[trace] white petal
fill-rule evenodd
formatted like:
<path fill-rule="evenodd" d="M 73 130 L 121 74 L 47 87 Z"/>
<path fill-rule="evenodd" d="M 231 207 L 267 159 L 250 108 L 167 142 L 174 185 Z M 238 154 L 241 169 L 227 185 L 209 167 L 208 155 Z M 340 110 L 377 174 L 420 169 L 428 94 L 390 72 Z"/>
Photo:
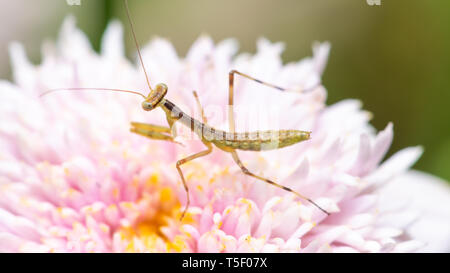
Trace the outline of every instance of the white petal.
<path fill-rule="evenodd" d="M 378 228 L 371 234 L 371 238 L 376 239 L 380 239 L 396 237 L 402 234 L 403 232 L 402 230 L 397 228 L 381 227 L 382 228 Z"/>
<path fill-rule="evenodd" d="M 101 45 L 101 54 L 109 58 L 120 58 L 124 56 L 123 28 L 121 23 L 117 20 L 112 20 L 108 25 L 106 29 L 102 38 Z"/>
<path fill-rule="evenodd" d="M 416 240 L 411 240 L 409 241 L 403 242 L 396 245 L 393 251 L 396 252 L 407 253 L 416 251 L 421 249 L 424 245 L 424 243 Z"/>
<path fill-rule="evenodd" d="M 385 129 L 378 134 L 375 141 L 375 145 L 373 146 L 372 153 L 371 165 L 367 166 L 367 170 L 372 170 L 382 159 L 385 154 L 389 148 L 392 142 L 393 136 L 393 125 L 390 121 Z"/>
<path fill-rule="evenodd" d="M 36 230 L 36 224 L 29 220 L 23 217 L 16 216 L 3 209 L 0 209 L 0 219 L 2 220 L 1 225 L 2 226 L 11 232 L 11 233 L 30 240 L 37 240 L 40 238 L 40 234 L 38 230 Z"/>
<path fill-rule="evenodd" d="M 387 182 L 396 175 L 400 174 L 406 170 L 413 165 L 423 152 L 423 147 L 417 146 L 413 147 L 406 148 L 398 152 L 392 156 L 387 160 L 375 171 L 365 178 L 369 185 L 375 183 L 380 182 Z"/>
<path fill-rule="evenodd" d="M 31 64 L 26 55 L 24 46 L 17 42 L 12 42 L 9 46 L 9 51 L 13 74 L 14 79 L 15 83 L 19 85 L 28 93 L 32 91 L 31 89 L 36 79 L 35 70 L 34 66 Z"/>
<path fill-rule="evenodd" d="M 375 215 L 367 213 L 362 213 L 364 214 L 358 214 L 348 219 L 348 220 L 347 224 L 353 229 L 358 229 L 364 227 L 373 223 L 375 216 Z"/>
<path fill-rule="evenodd" d="M 450 187 L 448 183 L 430 175 L 416 171 L 410 171 L 405 174 L 396 178 L 393 182 L 382 188 L 380 195 L 386 199 L 394 200 L 398 199 L 403 200 L 409 200 L 408 209 L 419 212 L 419 218 L 408 227 L 407 232 L 415 239 L 423 242 L 427 245 L 419 250 L 426 252 L 450 252 Z M 383 210 L 386 205 L 382 201 L 380 210 Z M 395 221 L 395 216 L 391 218 Z"/>
<path fill-rule="evenodd" d="M 314 226 L 314 224 L 310 222 L 306 222 L 306 223 L 301 224 L 297 230 L 292 234 L 290 238 L 300 238 L 302 237 L 311 230 Z"/>
<path fill-rule="evenodd" d="M 20 248 L 24 241 L 23 238 L 18 237 L 12 234 L 5 232 L 0 232 L 0 252 L 4 253 L 5 252 L 18 252 Z"/>
<path fill-rule="evenodd" d="M 214 44 L 212 39 L 208 36 L 202 35 L 195 41 L 189 50 L 187 54 L 186 59 L 189 63 L 196 64 L 203 62 L 206 60 L 208 55 L 212 52 L 214 48 Z"/>
<path fill-rule="evenodd" d="M 331 45 L 329 42 L 325 42 L 321 43 L 314 43 L 313 46 L 313 53 L 314 67 L 316 72 L 320 75 L 322 74 L 325 68 L 327 63 Z"/>
<path fill-rule="evenodd" d="M 163 38 L 158 37 L 153 39 L 149 44 L 143 47 L 141 51 L 145 66 L 148 74 L 153 85 L 157 83 L 162 82 L 166 83 L 170 87 L 175 85 L 175 80 L 178 76 L 179 70 L 179 59 L 175 49 L 172 44 L 168 40 Z M 141 70 L 141 64 L 136 58 L 139 67 Z"/>
<path fill-rule="evenodd" d="M 92 53 L 93 51 L 90 43 L 88 38 L 83 32 L 76 27 L 76 21 L 74 16 L 67 16 L 64 21 L 60 31 L 58 42 L 58 47 L 63 56 L 68 59 L 74 61 L 79 60 L 88 53 Z"/>
<path fill-rule="evenodd" d="M 365 251 L 372 252 L 379 252 L 381 248 L 381 246 L 378 242 L 374 241 L 366 241 L 366 242 L 363 247 Z"/>
<path fill-rule="evenodd" d="M 339 207 L 338 206 L 335 201 L 329 198 L 325 198 L 323 197 L 317 199 L 316 202 L 320 207 L 331 213 L 335 213 L 340 211 Z"/>

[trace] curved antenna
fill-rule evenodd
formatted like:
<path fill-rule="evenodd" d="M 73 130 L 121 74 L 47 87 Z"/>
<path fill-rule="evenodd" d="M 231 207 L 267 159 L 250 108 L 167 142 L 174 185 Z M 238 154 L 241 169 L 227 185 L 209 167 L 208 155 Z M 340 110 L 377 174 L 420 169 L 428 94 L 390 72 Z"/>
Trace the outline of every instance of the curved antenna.
<path fill-rule="evenodd" d="M 140 47 L 138 43 L 134 29 L 134 26 L 131 18 L 127 0 L 124 0 L 124 2 L 126 9 L 127 16 L 129 21 L 132 33 L 137 50 L 140 62 L 144 72 L 148 86 L 149 87 L 151 91 L 153 91 L 152 87 L 151 87 L 147 72 L 146 71 L 141 54 L 140 49 Z"/>
<path fill-rule="evenodd" d="M 39 97 L 42 97 L 51 93 L 58 91 L 64 91 L 89 90 L 106 91 L 121 92 L 130 93 L 139 95 L 146 99 L 146 96 L 136 91 L 126 90 L 122 89 L 104 88 L 57 88 L 55 89 L 51 89 L 39 95 Z"/>

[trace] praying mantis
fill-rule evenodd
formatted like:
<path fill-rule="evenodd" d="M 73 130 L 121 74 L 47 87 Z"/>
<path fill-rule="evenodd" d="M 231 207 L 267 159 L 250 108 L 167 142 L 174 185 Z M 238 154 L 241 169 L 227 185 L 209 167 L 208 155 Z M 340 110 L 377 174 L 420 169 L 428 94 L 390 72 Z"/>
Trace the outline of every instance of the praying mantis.
<path fill-rule="evenodd" d="M 157 108 L 161 108 L 165 114 L 169 127 L 144 123 L 131 122 L 130 132 L 155 140 L 174 141 L 175 124 L 180 123 L 187 127 L 201 139 L 206 149 L 176 161 L 176 167 L 186 193 L 186 204 L 179 220 L 183 219 L 190 205 L 189 188 L 183 173 L 181 166 L 190 161 L 206 156 L 212 152 L 214 146 L 219 149 L 230 154 L 234 161 L 244 174 L 289 192 L 309 202 L 326 214 L 330 214 L 311 199 L 289 188 L 264 177 L 256 174 L 247 169 L 238 155 L 237 150 L 252 151 L 263 151 L 283 148 L 310 139 L 311 132 L 298 130 L 272 130 L 248 132 L 235 132 L 235 125 L 233 107 L 234 86 L 235 74 L 263 85 L 283 91 L 287 89 L 256 79 L 244 73 L 234 70 L 229 71 L 228 115 L 229 131 L 219 130 L 209 126 L 199 99 L 197 92 L 192 91 L 201 114 L 202 121 L 197 120 L 184 112 L 172 102 L 165 97 L 168 91 L 168 86 L 161 82 L 152 89 L 140 51 L 129 9 L 127 0 L 123 0 L 138 55 L 146 80 L 147 85 L 150 91 L 147 96 L 135 91 L 119 89 L 101 88 L 62 88 L 49 90 L 40 96 L 42 96 L 57 90 L 84 90 L 91 89 L 131 93 L 141 95 L 144 99 L 141 105 L 144 111 L 151 111 Z"/>

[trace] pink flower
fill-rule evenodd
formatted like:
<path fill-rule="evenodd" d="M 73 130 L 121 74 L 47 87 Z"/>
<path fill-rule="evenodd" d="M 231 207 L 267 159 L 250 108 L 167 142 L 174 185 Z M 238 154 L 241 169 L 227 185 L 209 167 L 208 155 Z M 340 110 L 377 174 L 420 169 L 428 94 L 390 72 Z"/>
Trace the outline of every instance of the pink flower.
<path fill-rule="evenodd" d="M 121 24 L 114 22 L 110 24 L 104 36 L 100 56 L 94 52 L 85 36 L 76 27 L 72 17 L 65 21 L 57 44 L 44 43 L 42 64 L 35 66 L 28 61 L 21 45 L 12 43 L 11 52 L 15 83 L 0 82 L 0 251 L 15 252 L 218 252 L 349 252 L 421 251 L 424 245 L 433 246 L 430 251 L 444 251 L 448 244 L 432 245 L 437 240 L 449 242 L 448 225 L 449 191 L 447 186 L 442 186 L 441 216 L 445 219 L 433 226 L 422 223 L 420 230 L 438 230 L 433 241 L 420 232 L 410 233 L 411 227 L 425 217 L 415 213 L 406 196 L 398 200 L 395 194 L 409 192 L 409 184 L 394 191 L 385 190 L 397 180 L 420 180 L 433 185 L 435 179 L 407 171 L 423 152 L 420 147 L 406 148 L 385 161 L 381 162 L 392 141 L 394 127 L 390 123 L 378 134 L 369 123 L 370 113 L 361 110 L 361 102 L 354 100 L 346 100 L 331 106 L 325 106 L 326 90 L 322 87 L 308 93 L 292 92 L 279 92 L 238 77 L 235 96 L 237 130 L 295 129 L 312 131 L 312 139 L 290 147 L 268 152 L 240 152 L 243 161 L 250 170 L 290 187 L 311 198 L 332 213 L 329 217 L 310 204 L 282 190 L 245 176 L 227 153 L 217 149 L 211 154 L 182 166 L 190 188 L 191 207 L 181 223 L 179 217 L 186 201 L 186 196 L 175 166 L 177 160 L 204 149 L 201 141 L 189 139 L 188 132 L 181 130 L 178 138 L 185 146 L 147 139 L 129 132 L 131 120 L 165 125 L 163 113 L 156 111 L 146 112 L 141 109 L 141 97 L 109 92 L 60 92 L 38 99 L 38 95 L 51 88 L 66 87 L 103 87 L 148 91 L 140 66 L 128 62 L 124 55 Z M 185 111 L 199 118 L 192 90 L 198 92 L 211 126 L 226 130 L 227 122 L 224 109 L 227 101 L 228 71 L 235 69 L 294 90 L 317 85 L 326 64 L 329 47 L 326 43 L 314 46 L 314 56 L 298 62 L 283 65 L 280 58 L 282 44 L 259 40 L 256 55 L 243 54 L 233 57 L 238 49 L 234 40 L 225 40 L 216 45 L 207 37 L 201 37 L 194 44 L 185 58 L 179 58 L 169 41 L 158 38 L 142 48 L 143 58 L 152 83 L 165 82 L 169 87 L 168 97 Z M 254 112 L 245 112 L 243 108 L 256 109 L 257 117 L 268 115 L 266 121 L 248 122 Z M 422 207 L 439 206 L 425 201 Z"/>

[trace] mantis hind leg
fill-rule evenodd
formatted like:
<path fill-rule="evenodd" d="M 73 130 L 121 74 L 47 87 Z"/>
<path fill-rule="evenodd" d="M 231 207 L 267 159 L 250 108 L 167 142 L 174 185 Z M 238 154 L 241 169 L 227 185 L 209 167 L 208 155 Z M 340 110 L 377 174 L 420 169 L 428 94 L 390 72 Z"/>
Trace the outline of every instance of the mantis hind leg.
<path fill-rule="evenodd" d="M 262 181 L 292 193 L 301 198 L 309 202 L 322 211 L 328 215 L 330 215 L 331 214 L 322 208 L 309 198 L 302 195 L 295 191 L 290 188 L 284 186 L 270 180 L 261 176 L 255 174 L 251 172 L 244 166 L 239 157 L 236 151 L 232 151 L 230 152 L 233 158 L 236 163 L 241 169 L 243 173 L 247 175 L 255 178 Z"/>
<path fill-rule="evenodd" d="M 236 70 L 231 70 L 229 73 L 229 98 L 228 105 L 229 105 L 228 109 L 229 129 L 231 133 L 235 133 L 235 125 L 233 108 L 234 102 L 234 75 L 237 74 L 246 78 L 254 81 L 263 85 L 280 90 L 281 91 L 286 91 L 287 89 L 259 80 L 252 77 Z"/>
<path fill-rule="evenodd" d="M 187 200 L 185 208 L 182 213 L 181 217 L 180 218 L 180 222 L 184 217 L 186 212 L 189 207 L 190 203 L 189 193 L 189 189 L 180 166 L 192 160 L 208 155 L 212 151 L 212 147 L 211 143 L 207 142 L 203 143 L 207 146 L 207 150 L 202 151 L 177 161 L 176 166 L 177 169 L 182 181 L 184 187 L 186 192 Z"/>
<path fill-rule="evenodd" d="M 244 73 L 240 72 L 236 70 L 231 70 L 229 73 L 229 94 L 228 105 L 229 105 L 228 109 L 229 129 L 231 133 L 235 133 L 234 111 L 233 113 L 234 97 L 234 75 L 236 74 L 263 85 L 282 91 L 288 91 L 288 89 L 266 82 L 260 80 L 252 77 Z M 317 87 L 313 85 L 313 87 L 305 89 L 302 89 L 302 92 L 305 92 L 313 90 Z"/>

